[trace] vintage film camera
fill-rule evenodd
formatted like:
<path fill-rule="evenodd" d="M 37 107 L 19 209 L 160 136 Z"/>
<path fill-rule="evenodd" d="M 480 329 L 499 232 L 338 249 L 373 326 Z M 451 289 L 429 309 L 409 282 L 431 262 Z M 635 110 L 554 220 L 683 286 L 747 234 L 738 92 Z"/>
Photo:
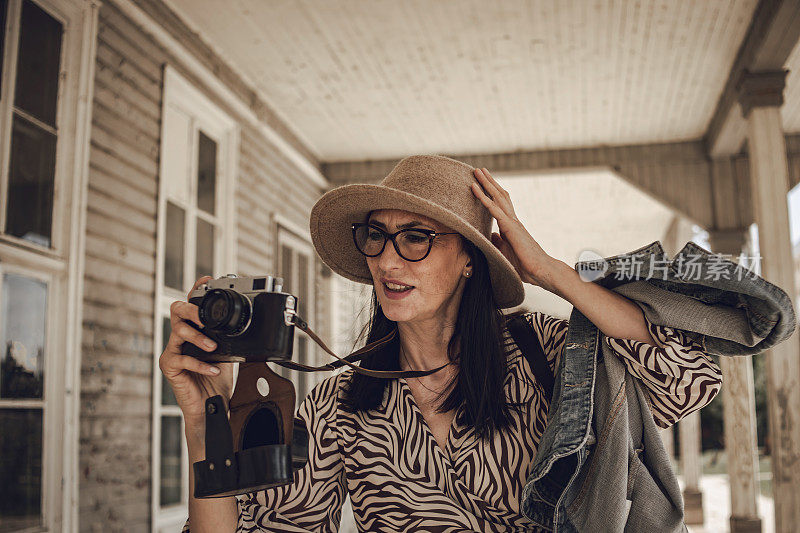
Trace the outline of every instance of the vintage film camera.
<path fill-rule="evenodd" d="M 294 470 L 302 467 L 307 460 L 307 430 L 301 420 L 293 416 L 296 392 L 292 383 L 272 371 L 264 362 L 290 360 L 292 355 L 297 301 L 295 296 L 281 291 L 283 280 L 272 276 L 244 277 L 229 274 L 201 285 L 189 295 L 189 302 L 198 306 L 202 328 L 188 322 L 218 344 L 214 351 L 205 351 L 189 342 L 182 343 L 182 353 L 207 362 L 241 362 L 235 389 L 230 401 L 230 421 L 224 399 L 219 395 L 206 399 L 206 459 L 193 464 L 195 476 L 195 497 L 220 497 L 249 492 L 292 482 Z"/>
<path fill-rule="evenodd" d="M 221 394 L 208 398 L 205 403 L 205 437 L 206 459 L 194 463 L 195 498 L 221 497 L 252 492 L 293 482 L 294 471 L 303 467 L 308 461 L 308 432 L 302 420 L 294 415 L 296 395 L 293 383 L 272 371 L 266 361 L 299 371 L 331 371 L 346 364 L 358 373 L 381 378 L 420 377 L 437 371 L 448 365 L 427 371 L 373 370 L 353 364 L 377 349 L 397 340 L 397 329 L 341 359 L 333 353 L 297 313 L 297 297 L 282 291 L 283 278 L 269 276 L 243 277 L 229 274 L 202 284 L 189 295 L 189 302 L 197 305 L 203 327 L 187 322 L 217 343 L 215 351 L 205 351 L 189 342 L 183 342 L 181 353 L 208 362 L 240 362 L 237 382 L 228 406 Z M 317 367 L 308 366 L 291 360 L 296 326 L 338 361 Z"/>
<path fill-rule="evenodd" d="M 184 353 L 206 362 L 260 362 L 292 359 L 294 325 L 292 320 L 297 308 L 296 296 L 281 292 L 283 279 L 270 276 L 258 277 L 238 277 L 234 273 L 209 281 L 190 293 L 189 302 L 198 306 L 199 318 L 206 328 L 197 328 L 218 344 L 214 351 L 208 352 L 190 343 L 184 343 Z"/>

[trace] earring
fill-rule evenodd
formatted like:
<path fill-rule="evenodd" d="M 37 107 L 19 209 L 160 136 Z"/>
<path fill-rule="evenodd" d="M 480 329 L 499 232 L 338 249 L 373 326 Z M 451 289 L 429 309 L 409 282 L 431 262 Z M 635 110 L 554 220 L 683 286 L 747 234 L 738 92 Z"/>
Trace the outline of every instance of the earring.
<path fill-rule="evenodd" d="M 471 276 L 471 272 L 466 272 L 465 275 L 465 277 L 469 277 Z"/>

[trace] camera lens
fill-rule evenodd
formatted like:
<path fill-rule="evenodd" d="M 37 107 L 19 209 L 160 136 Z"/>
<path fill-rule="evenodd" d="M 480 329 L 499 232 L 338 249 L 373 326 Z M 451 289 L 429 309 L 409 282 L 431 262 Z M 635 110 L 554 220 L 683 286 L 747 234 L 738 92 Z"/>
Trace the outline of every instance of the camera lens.
<path fill-rule="evenodd" d="M 206 293 L 199 307 L 199 317 L 201 321 L 207 328 L 228 336 L 240 335 L 249 325 L 252 311 L 249 299 L 236 291 L 225 289 L 212 289 Z"/>

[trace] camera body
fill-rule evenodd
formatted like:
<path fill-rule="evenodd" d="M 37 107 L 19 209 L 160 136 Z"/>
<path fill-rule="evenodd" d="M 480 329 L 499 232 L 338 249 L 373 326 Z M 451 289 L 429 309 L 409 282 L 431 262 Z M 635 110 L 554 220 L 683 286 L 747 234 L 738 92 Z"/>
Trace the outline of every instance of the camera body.
<path fill-rule="evenodd" d="M 190 321 L 190 325 L 217 343 L 214 351 L 206 351 L 190 342 L 183 342 L 181 352 L 206 362 L 258 362 L 290 360 L 293 352 L 294 318 L 297 308 L 297 297 L 281 291 L 283 279 L 270 276 L 244 277 L 230 274 L 207 282 L 191 292 L 188 301 L 198 306 L 202 328 Z"/>

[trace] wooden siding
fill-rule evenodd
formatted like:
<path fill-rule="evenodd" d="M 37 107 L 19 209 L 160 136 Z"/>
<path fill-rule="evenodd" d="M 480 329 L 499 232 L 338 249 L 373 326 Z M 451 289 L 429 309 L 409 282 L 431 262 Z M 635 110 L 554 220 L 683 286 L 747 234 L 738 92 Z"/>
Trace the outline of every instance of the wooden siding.
<path fill-rule="evenodd" d="M 84 531 L 150 531 L 152 400 L 153 374 L 153 315 L 155 308 L 157 201 L 162 98 L 162 65 L 168 61 L 192 79 L 150 36 L 124 16 L 112 3 L 100 8 L 91 143 L 87 216 L 81 390 L 79 530 Z M 301 227 L 308 227 L 309 210 L 321 192 L 251 126 L 242 126 L 235 207 L 238 230 L 237 249 L 239 274 L 274 273 L 276 231 L 269 214 L 274 211 Z M 324 339 L 329 337 L 326 309 L 331 306 L 326 296 L 328 279 L 316 275 L 317 307 L 312 326 Z M 209 95 L 225 110 L 226 104 Z M 319 272 L 321 265 L 317 259 L 314 271 Z"/>
<path fill-rule="evenodd" d="M 93 110 L 87 214 L 81 389 L 79 530 L 84 531 L 104 530 L 149 531 L 150 525 L 153 328 L 158 177 L 163 53 L 109 3 L 100 8 Z"/>

